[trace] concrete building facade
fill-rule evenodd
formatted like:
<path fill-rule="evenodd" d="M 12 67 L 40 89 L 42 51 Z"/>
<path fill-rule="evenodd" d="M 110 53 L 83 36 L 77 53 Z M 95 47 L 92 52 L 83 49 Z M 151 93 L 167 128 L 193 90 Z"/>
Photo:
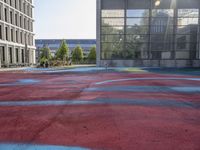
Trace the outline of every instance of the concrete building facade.
<path fill-rule="evenodd" d="M 35 64 L 35 46 L 34 42 L 33 23 L 34 22 L 33 17 L 33 0 L 0 0 L 0 67 L 10 67 L 15 66 L 13 67 Z"/>
<path fill-rule="evenodd" d="M 155 67 L 200 67 L 200 0 L 121 0 L 97 0 L 97 66 L 105 66 L 105 64 L 111 66 L 132 66 Z"/>

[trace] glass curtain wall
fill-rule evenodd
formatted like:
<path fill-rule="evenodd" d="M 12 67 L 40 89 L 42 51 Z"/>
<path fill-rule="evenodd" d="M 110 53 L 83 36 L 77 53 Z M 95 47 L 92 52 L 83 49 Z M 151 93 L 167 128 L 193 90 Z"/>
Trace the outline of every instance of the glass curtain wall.
<path fill-rule="evenodd" d="M 198 4 L 198 0 L 191 0 L 190 3 L 185 3 L 185 0 L 161 0 L 158 6 L 155 5 L 155 0 L 109 0 L 109 6 L 104 4 L 101 13 L 101 58 L 106 60 L 111 59 L 115 60 L 126 59 L 134 60 L 139 59 L 153 59 L 157 60 L 166 59 L 198 59 L 198 48 L 199 18 L 199 11 Z M 118 2 L 124 3 L 123 7 L 116 7 Z M 102 0 L 103 4 L 104 3 L 108 3 L 108 0 Z"/>
<path fill-rule="evenodd" d="M 177 45 L 176 46 L 176 58 L 179 59 L 194 59 L 198 58 L 198 52 L 197 54 L 198 44 L 198 38 L 197 33 L 198 35 L 199 19 L 199 9 L 178 9 L 177 24 L 178 24 L 177 28 L 176 41 Z"/>
<path fill-rule="evenodd" d="M 151 40 L 151 48 L 150 46 L 151 52 L 151 59 L 158 59 L 156 60 L 165 59 L 172 59 L 173 43 L 173 39 L 174 25 L 173 27 L 174 19 L 174 10 L 172 9 L 152 9 L 151 28 L 150 36 Z"/>
<path fill-rule="evenodd" d="M 125 24 L 124 17 L 124 10 L 120 9 L 116 10 L 102 10 L 101 32 L 101 49 L 102 47 L 101 55 L 102 59 L 121 59 L 123 56 L 122 51 L 123 53 L 124 45 L 124 22 Z"/>

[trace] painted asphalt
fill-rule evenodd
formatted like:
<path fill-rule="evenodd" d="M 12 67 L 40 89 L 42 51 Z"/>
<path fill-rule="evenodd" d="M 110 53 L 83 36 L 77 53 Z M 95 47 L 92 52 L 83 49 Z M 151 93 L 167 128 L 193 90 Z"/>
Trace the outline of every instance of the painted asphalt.
<path fill-rule="evenodd" d="M 174 100 L 153 100 L 135 99 L 111 99 L 105 98 L 103 99 L 97 99 L 92 101 L 80 100 L 72 101 L 74 100 L 57 100 L 35 101 L 18 101 L 0 102 L 0 107 L 5 106 L 63 106 L 70 105 L 68 106 L 83 105 L 104 105 L 108 104 L 113 105 L 127 105 L 146 106 L 158 106 L 169 107 L 191 108 L 195 108 L 199 109 L 200 108 L 200 104 L 196 104 L 191 102 L 181 102 Z"/>
<path fill-rule="evenodd" d="M 185 71 L 182 75 L 180 70 L 169 73 L 165 73 L 144 68 L 109 68 L 107 71 L 105 68 L 83 67 L 85 68 L 57 69 L 53 68 L 49 69 L 27 68 L 22 71 L 0 72 L 0 150 L 88 150 L 131 150 L 135 149 L 140 150 L 195 150 L 200 149 L 199 141 L 200 137 L 200 77 L 198 74 L 199 70 Z"/>
<path fill-rule="evenodd" d="M 161 86 L 111 86 L 107 87 L 103 87 L 99 88 L 100 87 L 92 88 L 88 88 L 83 91 L 90 92 L 176 92 L 191 93 L 195 93 L 200 92 L 200 88 L 199 86 L 197 87 L 173 87 L 163 86 L 165 87 Z"/>
<path fill-rule="evenodd" d="M 3 87 L 8 86 L 12 86 L 27 85 L 31 85 L 36 84 L 40 82 L 40 80 L 30 79 L 20 79 L 14 82 L 6 83 L 0 83 L 0 87 L 2 87 L 5 86 Z"/>

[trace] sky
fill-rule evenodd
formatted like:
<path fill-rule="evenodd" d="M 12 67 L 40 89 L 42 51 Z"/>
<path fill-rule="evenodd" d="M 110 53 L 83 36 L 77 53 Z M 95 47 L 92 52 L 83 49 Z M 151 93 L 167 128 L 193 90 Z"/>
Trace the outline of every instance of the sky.
<path fill-rule="evenodd" d="M 34 0 L 35 9 L 34 10 L 34 20 L 35 18 L 34 26 L 35 38 L 38 39 L 96 39 L 96 0 Z"/>

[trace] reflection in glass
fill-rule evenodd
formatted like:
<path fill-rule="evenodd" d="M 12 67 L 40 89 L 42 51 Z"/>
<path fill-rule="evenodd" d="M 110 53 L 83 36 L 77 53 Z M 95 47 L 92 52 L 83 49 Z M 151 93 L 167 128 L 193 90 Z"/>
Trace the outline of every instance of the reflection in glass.
<path fill-rule="evenodd" d="M 174 15 L 174 10 L 172 9 L 153 9 L 152 12 L 152 17 L 168 17 L 166 18 L 170 17 L 173 17 Z"/>
<path fill-rule="evenodd" d="M 197 9 L 178 9 L 178 17 L 194 18 L 198 18 L 199 14 L 199 10 Z"/>
<path fill-rule="evenodd" d="M 122 18 L 102 18 L 102 26 L 123 26 L 124 24 L 124 19 Z"/>
<path fill-rule="evenodd" d="M 140 9 L 128 9 L 125 17 L 125 10 L 102 10 L 101 42 L 102 49 L 101 54 L 102 59 L 156 59 L 172 59 L 175 57 L 178 59 L 193 59 L 197 58 L 197 54 L 198 36 L 197 36 L 199 25 L 199 9 L 178 9 L 178 14 L 177 18 L 174 18 L 174 9 L 153 9 L 151 13 L 148 9 L 143 9 L 143 7 Z M 152 15 L 151 20 L 150 20 L 150 14 Z M 126 26 L 124 25 L 126 20 Z M 164 5 L 161 6 L 164 8 Z M 173 23 L 177 22 L 177 24 Z"/>
<path fill-rule="evenodd" d="M 118 58 L 122 57 L 122 53 L 121 53 L 123 49 L 123 41 L 119 41 L 121 42 L 113 43 L 102 43 L 102 51 L 104 55 L 104 58 L 108 58 L 110 59 L 114 57 L 114 58 Z"/>
<path fill-rule="evenodd" d="M 152 12 L 151 28 L 151 44 L 152 58 L 155 59 L 169 59 L 171 56 L 171 52 L 169 52 L 173 50 L 173 27 L 174 29 L 173 22 L 174 10 L 172 9 L 153 9 Z"/>
<path fill-rule="evenodd" d="M 114 27 L 101 27 L 101 33 L 104 34 L 124 34 L 124 27 L 122 26 L 123 27 L 118 26 L 116 27 L 112 26 Z"/>
<path fill-rule="evenodd" d="M 151 49 L 155 51 L 159 50 L 160 51 L 169 51 L 173 50 L 173 46 L 172 43 L 165 43 L 165 41 L 163 42 L 157 42 L 153 43 L 152 41 L 151 45 Z"/>
<path fill-rule="evenodd" d="M 151 34 L 151 42 L 156 42 L 154 43 L 159 42 L 162 43 L 160 42 L 172 43 L 173 41 L 173 34 Z"/>
<path fill-rule="evenodd" d="M 114 43 L 119 42 L 123 41 L 124 37 L 124 35 L 116 34 L 118 35 L 102 35 L 101 38 L 102 42 L 116 42 Z"/>
<path fill-rule="evenodd" d="M 102 17 L 124 17 L 124 10 L 102 10 Z"/>
<path fill-rule="evenodd" d="M 130 42 L 127 42 L 125 48 L 125 52 L 124 54 L 125 58 L 139 59 L 143 58 L 141 59 L 146 59 L 148 57 L 147 53 L 148 49 L 147 51 L 148 47 L 148 43 L 144 43 L 139 41 L 134 41 Z"/>
<path fill-rule="evenodd" d="M 149 23 L 149 19 L 147 18 L 127 18 L 127 24 L 128 26 L 137 25 L 148 25 Z"/>
<path fill-rule="evenodd" d="M 129 42 L 137 43 L 138 42 L 148 42 L 149 37 L 146 35 L 139 35 L 133 34 L 135 35 L 126 35 L 126 41 Z"/>
<path fill-rule="evenodd" d="M 178 24 L 179 26 L 186 25 L 194 25 L 194 24 L 198 25 L 198 18 L 178 18 Z"/>
<path fill-rule="evenodd" d="M 151 33 L 154 34 L 164 34 L 162 35 L 167 34 L 173 34 L 173 30 L 174 26 L 170 25 L 171 26 L 163 25 L 152 25 L 151 28 Z"/>
<path fill-rule="evenodd" d="M 149 27 L 147 26 L 127 26 L 126 31 L 127 34 L 138 34 L 136 35 L 141 34 L 147 34 L 148 32 Z"/>
<path fill-rule="evenodd" d="M 127 10 L 127 17 L 142 17 L 140 18 L 145 17 L 149 17 L 149 10 L 145 9 L 136 9 L 134 10 Z"/>

